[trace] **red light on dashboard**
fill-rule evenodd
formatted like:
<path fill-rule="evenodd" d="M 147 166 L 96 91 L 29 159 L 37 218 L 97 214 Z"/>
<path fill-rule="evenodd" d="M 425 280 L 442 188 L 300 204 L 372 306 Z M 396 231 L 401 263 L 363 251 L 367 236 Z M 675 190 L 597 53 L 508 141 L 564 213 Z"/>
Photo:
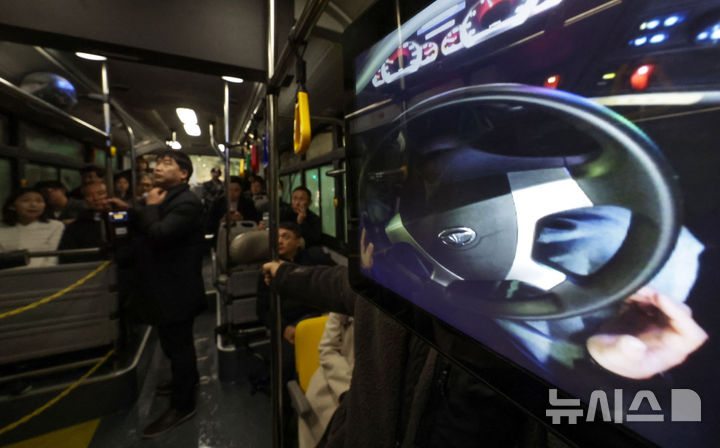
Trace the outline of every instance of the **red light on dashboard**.
<path fill-rule="evenodd" d="M 552 75 L 546 79 L 544 83 L 544 87 L 553 89 L 557 89 L 558 86 L 560 82 L 561 77 L 558 75 Z"/>
<path fill-rule="evenodd" d="M 638 67 L 631 77 L 630 82 L 633 89 L 641 91 L 646 89 L 648 86 L 650 77 L 654 69 L 654 65 L 647 64 L 642 66 Z"/>

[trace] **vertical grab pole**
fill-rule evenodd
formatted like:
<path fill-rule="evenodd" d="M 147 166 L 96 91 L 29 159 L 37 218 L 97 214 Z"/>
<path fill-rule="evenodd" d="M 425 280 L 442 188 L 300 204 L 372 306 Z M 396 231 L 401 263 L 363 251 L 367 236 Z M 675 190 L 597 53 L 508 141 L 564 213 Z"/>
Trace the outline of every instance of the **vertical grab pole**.
<path fill-rule="evenodd" d="M 278 260 L 278 226 L 279 214 L 277 193 L 278 189 L 279 157 L 277 143 L 277 113 L 278 101 L 277 90 L 271 83 L 275 70 L 275 0 L 268 0 L 268 36 L 267 40 L 268 68 L 267 95 L 266 100 L 269 158 L 268 183 L 270 196 L 269 233 L 272 260 Z M 282 372 L 282 334 L 280 310 L 281 310 L 280 297 L 271 290 L 270 298 L 271 304 L 271 314 L 273 318 L 273 325 L 271 329 L 271 347 L 272 351 L 271 362 L 272 378 L 271 391 L 271 400 L 273 407 L 273 448 L 283 448 L 283 395 Z"/>
<path fill-rule="evenodd" d="M 231 210 L 230 185 L 230 141 L 229 110 L 230 101 L 229 92 L 229 84 L 227 80 L 224 83 L 224 108 L 223 106 L 224 121 L 224 185 L 226 205 L 226 216 L 225 221 L 226 225 L 225 240 L 225 274 L 229 274 L 230 238 L 230 234 L 232 225 L 232 221 L 230 215 Z"/>
<path fill-rule="evenodd" d="M 103 62 L 101 68 L 101 80 L 103 99 L 103 108 L 104 130 L 107 135 L 106 140 L 106 152 L 105 165 L 106 175 L 105 179 L 109 197 L 114 190 L 111 160 L 111 109 L 109 95 L 109 86 L 107 62 Z"/>
<path fill-rule="evenodd" d="M 134 132 L 131 126 L 125 123 L 126 130 L 128 135 L 130 153 L 131 161 L 131 183 L 130 187 L 131 199 L 131 205 L 135 205 L 137 201 L 136 195 L 137 177 L 136 155 L 135 142 L 134 144 L 135 138 Z"/>

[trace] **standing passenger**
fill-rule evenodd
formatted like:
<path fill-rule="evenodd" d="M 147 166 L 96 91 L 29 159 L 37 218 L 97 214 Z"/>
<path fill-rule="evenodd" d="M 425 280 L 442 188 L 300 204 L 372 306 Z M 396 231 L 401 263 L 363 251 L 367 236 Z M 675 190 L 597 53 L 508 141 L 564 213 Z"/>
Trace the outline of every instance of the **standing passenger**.
<path fill-rule="evenodd" d="M 224 195 L 224 183 L 220 179 L 222 172 L 221 168 L 215 167 L 211 169 L 211 179 L 202 184 L 202 199 L 206 209 L 209 209 L 217 199 Z"/>
<path fill-rule="evenodd" d="M 137 211 L 135 227 L 137 234 L 133 241 L 135 250 L 138 284 L 143 303 L 147 305 L 150 316 L 157 330 L 163 352 L 171 360 L 172 380 L 168 390 L 171 394 L 171 407 L 144 430 L 143 438 L 151 438 L 159 436 L 195 415 L 195 391 L 199 378 L 196 362 L 193 333 L 193 320 L 205 306 L 205 297 L 202 273 L 202 259 L 204 246 L 203 219 L 203 207 L 198 197 L 190 191 L 187 183 L 193 171 L 192 163 L 187 155 L 179 151 L 167 150 L 159 153 L 153 173 L 156 187 L 147 194 L 146 205 Z"/>

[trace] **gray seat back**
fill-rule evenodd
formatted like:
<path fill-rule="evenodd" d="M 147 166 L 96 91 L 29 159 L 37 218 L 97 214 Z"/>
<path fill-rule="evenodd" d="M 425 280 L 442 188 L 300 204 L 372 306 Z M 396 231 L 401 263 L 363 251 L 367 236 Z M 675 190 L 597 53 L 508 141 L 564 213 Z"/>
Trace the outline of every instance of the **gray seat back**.
<path fill-rule="evenodd" d="M 117 338 L 118 322 L 110 317 L 117 310 L 117 294 L 109 290 L 115 279 L 115 266 L 111 265 L 83 284 L 50 302 L 0 321 L 0 364 L 4 364 L 110 344 Z M 39 268 L 23 268 L 0 271 L 0 313 L 17 309 L 51 295 L 71 285 L 98 267 L 103 262 L 87 262 Z"/>

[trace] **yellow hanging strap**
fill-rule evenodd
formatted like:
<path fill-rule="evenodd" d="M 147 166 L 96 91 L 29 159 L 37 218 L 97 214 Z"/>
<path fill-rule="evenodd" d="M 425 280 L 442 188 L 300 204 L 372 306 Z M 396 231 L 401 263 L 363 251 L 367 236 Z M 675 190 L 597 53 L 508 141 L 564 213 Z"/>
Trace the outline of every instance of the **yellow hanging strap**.
<path fill-rule="evenodd" d="M 52 399 L 29 414 L 26 415 L 20 419 L 0 429 L 0 435 L 1 435 L 14 429 L 18 426 L 28 421 L 46 410 L 55 404 L 61 399 L 66 396 L 76 388 L 83 383 L 94 373 L 111 357 L 115 349 L 111 349 L 106 355 L 78 380 L 73 383 Z"/>
<path fill-rule="evenodd" d="M 307 92 L 300 90 L 302 91 L 298 91 L 294 117 L 294 153 L 300 155 L 305 154 L 309 147 L 311 139 L 310 114 L 308 96 Z"/>
<path fill-rule="evenodd" d="M 93 271 L 73 284 L 49 296 L 25 306 L 0 314 L 0 319 L 1 319 L 27 311 L 49 302 L 59 297 L 80 286 L 99 273 L 111 264 L 111 260 L 108 260 Z"/>

